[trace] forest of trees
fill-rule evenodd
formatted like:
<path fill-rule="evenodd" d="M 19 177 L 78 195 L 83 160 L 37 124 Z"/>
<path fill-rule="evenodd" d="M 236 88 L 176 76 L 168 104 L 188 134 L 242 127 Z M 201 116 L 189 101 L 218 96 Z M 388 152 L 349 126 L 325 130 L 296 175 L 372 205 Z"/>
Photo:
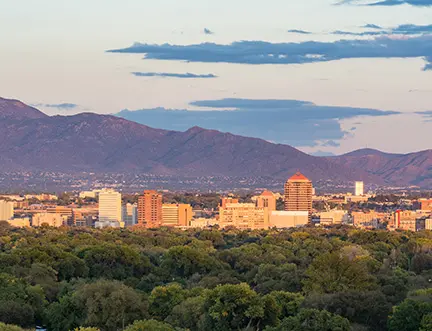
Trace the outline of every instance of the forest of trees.
<path fill-rule="evenodd" d="M 34 330 L 37 325 L 52 331 L 118 331 L 164 331 L 185 330 L 196 331 L 257 330 L 272 331 L 292 330 L 297 331 L 432 331 L 432 233 L 427 231 L 418 233 L 373 231 L 363 231 L 341 226 L 329 229 L 307 228 L 282 231 L 240 231 L 235 229 L 191 230 L 184 231 L 166 228 L 151 230 L 60 228 L 19 229 L 10 227 L 7 223 L 0 223 L 0 330 L 7 331 Z"/>

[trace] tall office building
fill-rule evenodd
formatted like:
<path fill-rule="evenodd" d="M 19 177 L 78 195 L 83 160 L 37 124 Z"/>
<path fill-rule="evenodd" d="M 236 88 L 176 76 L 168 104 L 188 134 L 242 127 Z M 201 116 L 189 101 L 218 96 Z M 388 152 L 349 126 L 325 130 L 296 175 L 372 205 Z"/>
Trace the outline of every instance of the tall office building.
<path fill-rule="evenodd" d="M 259 208 L 268 208 L 270 212 L 271 211 L 275 211 L 276 209 L 276 198 L 274 194 L 270 191 L 266 190 L 261 195 L 257 197 L 256 202 L 256 206 Z"/>
<path fill-rule="evenodd" d="M 163 218 L 162 225 L 167 226 L 189 226 L 192 219 L 192 207 L 187 204 L 162 204 L 162 216 Z"/>
<path fill-rule="evenodd" d="M 364 194 L 364 183 L 361 181 L 356 181 L 355 184 L 355 196 L 363 196 Z"/>
<path fill-rule="evenodd" d="M 0 221 L 7 221 L 14 217 L 14 203 L 11 201 L 0 200 Z"/>
<path fill-rule="evenodd" d="M 298 172 L 285 183 L 284 191 L 285 195 L 285 211 L 308 211 L 309 215 L 309 218 L 311 218 L 312 210 L 312 199 L 313 189 L 312 182 L 302 174 Z"/>
<path fill-rule="evenodd" d="M 99 194 L 99 223 L 108 223 L 117 222 L 122 223 L 122 212 L 121 197 L 121 193 L 108 189 L 104 189 Z"/>
<path fill-rule="evenodd" d="M 163 219 L 162 216 L 162 195 L 155 191 L 151 190 L 146 190 L 138 199 L 138 225 L 143 226 L 148 228 L 161 227 Z"/>

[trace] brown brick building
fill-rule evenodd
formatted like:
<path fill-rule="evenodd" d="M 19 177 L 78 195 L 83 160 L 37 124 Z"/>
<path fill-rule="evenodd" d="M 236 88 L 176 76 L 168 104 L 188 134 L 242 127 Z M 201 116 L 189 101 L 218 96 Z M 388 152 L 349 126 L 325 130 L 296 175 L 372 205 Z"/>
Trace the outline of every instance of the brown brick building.
<path fill-rule="evenodd" d="M 138 199 L 138 225 L 143 226 L 149 228 L 160 227 L 162 224 L 162 195 L 155 191 L 151 190 L 146 190 Z"/>

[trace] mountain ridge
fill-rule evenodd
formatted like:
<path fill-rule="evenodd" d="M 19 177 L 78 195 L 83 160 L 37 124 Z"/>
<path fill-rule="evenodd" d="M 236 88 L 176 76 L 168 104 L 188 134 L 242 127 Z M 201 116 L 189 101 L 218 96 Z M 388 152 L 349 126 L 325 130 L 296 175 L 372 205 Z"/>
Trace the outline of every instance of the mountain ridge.
<path fill-rule="evenodd" d="M 196 177 L 203 176 L 225 176 L 240 177 L 271 176 L 283 180 L 299 169 L 313 180 L 326 180 L 347 182 L 361 180 L 379 185 L 389 184 L 412 183 L 432 185 L 432 179 L 428 169 L 422 168 L 422 164 L 429 165 L 432 155 L 420 153 L 417 158 L 403 159 L 399 154 L 393 155 L 377 151 L 373 153 L 359 152 L 357 156 L 355 151 L 341 156 L 323 157 L 311 156 L 288 145 L 274 144 L 258 138 L 245 137 L 202 128 L 195 126 L 183 132 L 158 129 L 153 128 L 115 116 L 86 113 L 68 116 L 49 116 L 16 100 L 0 99 L 0 167 L 5 170 L 48 170 L 70 172 L 89 171 L 112 172 L 143 172 L 153 174 Z M 409 181 L 404 180 L 403 176 L 409 176 Z M 419 180 L 415 175 L 416 170 L 419 174 Z"/>

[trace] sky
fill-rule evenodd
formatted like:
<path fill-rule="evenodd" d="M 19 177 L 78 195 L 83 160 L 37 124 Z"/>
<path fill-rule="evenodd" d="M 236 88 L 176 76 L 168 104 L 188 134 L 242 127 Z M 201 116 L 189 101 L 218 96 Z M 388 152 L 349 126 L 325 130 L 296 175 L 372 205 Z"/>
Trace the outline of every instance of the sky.
<path fill-rule="evenodd" d="M 291 145 L 310 154 L 339 154 L 362 148 L 375 148 L 388 152 L 405 153 L 432 148 L 432 0 L 273 0 L 269 1 L 247 0 L 73 0 L 0 0 L 0 96 L 22 100 L 51 115 L 70 115 L 82 112 L 113 114 L 154 127 L 183 131 L 195 125 Z"/>

